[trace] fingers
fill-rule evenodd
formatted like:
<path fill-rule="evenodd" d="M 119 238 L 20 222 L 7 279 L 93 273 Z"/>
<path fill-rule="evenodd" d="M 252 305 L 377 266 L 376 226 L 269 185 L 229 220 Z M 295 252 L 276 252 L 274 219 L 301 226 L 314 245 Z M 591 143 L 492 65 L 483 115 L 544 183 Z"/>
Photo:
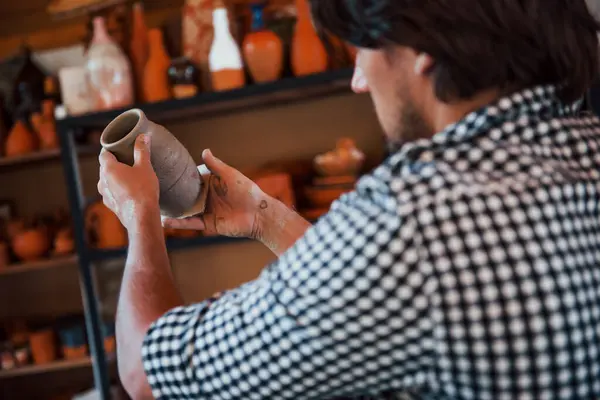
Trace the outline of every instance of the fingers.
<path fill-rule="evenodd" d="M 150 165 L 151 139 L 150 135 L 144 134 L 140 134 L 136 139 L 134 147 L 134 165 L 139 166 Z"/>
<path fill-rule="evenodd" d="M 174 218 L 162 217 L 162 223 L 163 227 L 167 228 L 176 229 L 181 229 L 204 230 L 204 223 L 201 218 L 195 217 L 180 219 Z"/>
<path fill-rule="evenodd" d="M 214 174 L 224 176 L 234 170 L 234 169 L 219 159 L 215 157 L 209 149 L 203 150 L 202 156 L 207 168 Z"/>
<path fill-rule="evenodd" d="M 99 159 L 100 165 L 101 167 L 105 167 L 106 165 L 117 161 L 115 155 L 103 148 L 102 149 L 99 155 Z"/>

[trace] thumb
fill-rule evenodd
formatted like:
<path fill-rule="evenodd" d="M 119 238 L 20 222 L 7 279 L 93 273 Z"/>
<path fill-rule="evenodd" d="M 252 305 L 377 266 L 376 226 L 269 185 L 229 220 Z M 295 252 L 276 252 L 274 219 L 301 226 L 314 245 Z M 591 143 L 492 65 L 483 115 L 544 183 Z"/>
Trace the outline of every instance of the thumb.
<path fill-rule="evenodd" d="M 136 139 L 134 149 L 134 165 L 141 165 L 150 164 L 151 140 L 150 135 L 144 134 L 140 134 Z"/>
<path fill-rule="evenodd" d="M 203 150 L 202 157 L 206 166 L 212 173 L 216 175 L 223 176 L 227 175 L 233 168 L 226 164 L 222 161 L 213 155 L 210 149 Z"/>

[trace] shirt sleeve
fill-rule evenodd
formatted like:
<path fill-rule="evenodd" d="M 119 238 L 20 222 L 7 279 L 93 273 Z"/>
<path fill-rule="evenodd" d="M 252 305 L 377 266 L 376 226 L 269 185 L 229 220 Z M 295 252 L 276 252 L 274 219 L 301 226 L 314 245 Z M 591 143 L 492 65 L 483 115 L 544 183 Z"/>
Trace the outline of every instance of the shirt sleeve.
<path fill-rule="evenodd" d="M 392 196 L 363 184 L 363 189 L 345 195 L 333 205 L 331 211 L 305 233 L 299 241 L 275 262 L 267 267 L 256 280 L 200 304 L 173 309 L 153 324 L 147 333 L 142 352 L 144 368 L 156 399 L 304 399 L 378 393 L 390 390 L 394 391 L 425 382 L 432 351 L 432 327 L 429 309 L 430 280 L 419 250 L 419 239 L 414 219 L 399 217 L 399 205 Z"/>

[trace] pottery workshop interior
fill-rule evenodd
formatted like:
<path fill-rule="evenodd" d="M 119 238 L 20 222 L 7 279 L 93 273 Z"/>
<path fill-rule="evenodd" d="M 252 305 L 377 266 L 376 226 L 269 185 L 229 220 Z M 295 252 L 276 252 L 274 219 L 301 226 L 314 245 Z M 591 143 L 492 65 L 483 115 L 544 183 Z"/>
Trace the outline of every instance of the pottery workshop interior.
<path fill-rule="evenodd" d="M 351 189 L 359 174 L 380 161 L 385 151 L 378 124 L 368 96 L 352 94 L 349 87 L 353 64 L 353 49 L 332 38 L 325 44 L 313 32 L 304 0 L 258 2 L 239 0 L 221 2 L 209 0 L 81 1 L 30 0 L 18 2 L 2 1 L 0 5 L 0 155 L 0 347 L 0 399 L 49 399 L 102 398 L 94 380 L 94 368 L 105 368 L 113 398 L 125 398 L 116 373 L 114 316 L 127 247 L 127 236 L 117 217 L 104 206 L 98 192 L 100 133 L 112 119 L 127 109 L 139 108 L 175 135 L 199 165 L 204 148 L 247 174 L 265 191 L 299 210 L 308 219 L 317 219 L 336 197 Z M 261 244 L 248 240 L 204 235 L 201 231 L 164 229 L 174 275 L 186 302 L 192 303 L 255 278 L 275 256 Z M 214 69 L 233 58 L 240 64 L 214 81 L 209 58 L 214 38 L 213 20 L 222 25 L 218 31 L 224 36 L 215 51 Z M 91 312 L 98 320 L 103 365 L 94 365 L 86 322 Z M 68 147 L 60 135 L 72 136 L 74 147 Z M 327 176 L 342 176 L 342 181 L 327 183 Z M 225 10 L 225 19 L 212 16 L 218 10 Z M 338 157 L 340 151 L 357 157 Z M 296 23 L 305 27 L 295 35 Z M 86 308 L 86 294 L 94 304 Z M 84 289 L 86 279 L 93 289 Z"/>
<path fill-rule="evenodd" d="M 208 178 L 195 168 L 203 165 L 207 148 L 218 159 L 243 173 L 253 186 L 311 224 L 328 214 L 339 198 L 354 191 L 363 177 L 387 160 L 394 147 L 389 145 L 369 90 L 353 90 L 357 47 L 314 24 L 308 0 L 0 0 L 0 399 L 99 400 L 131 398 L 120 373 L 117 311 L 133 235 L 109 205 L 128 208 L 113 201 L 103 174 L 104 162 L 132 169 L 145 159 L 156 173 L 157 197 L 162 217 L 201 216 L 198 222 L 215 229 L 159 225 L 175 286 L 185 304 L 198 304 L 258 278 L 279 256 L 271 242 L 255 240 L 238 231 L 219 234 L 220 217 L 205 213 L 232 189 L 218 184 L 221 178 L 214 173 Z M 600 103 L 592 84 L 582 100 L 591 113 Z M 390 191 L 370 181 L 362 191 L 379 199 Z M 473 397 L 466 395 L 455 399 L 498 398 L 589 399 L 593 397 Z M 335 1 L 339 4 L 378 3 L 374 1 Z M 147 150 L 141 135 L 151 136 Z M 268 207 L 265 201 L 256 204 L 262 210 Z"/>

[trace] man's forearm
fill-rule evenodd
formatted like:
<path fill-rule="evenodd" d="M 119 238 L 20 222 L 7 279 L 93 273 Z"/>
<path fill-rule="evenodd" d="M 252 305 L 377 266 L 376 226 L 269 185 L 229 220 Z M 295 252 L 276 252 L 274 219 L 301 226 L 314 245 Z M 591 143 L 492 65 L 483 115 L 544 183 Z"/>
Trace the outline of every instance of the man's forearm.
<path fill-rule="evenodd" d="M 129 249 L 120 292 L 116 321 L 119 370 L 123 379 L 128 381 L 131 385 L 128 389 L 138 395 L 149 392 L 142 364 L 141 353 L 142 344 L 147 330 L 152 323 L 169 310 L 184 303 L 175 286 L 166 249 L 163 231 L 158 210 L 143 211 L 138 224 L 134 227 L 129 229 Z"/>
<path fill-rule="evenodd" d="M 310 223 L 296 212 L 290 209 L 281 202 L 271 197 L 268 197 L 261 202 L 260 220 L 259 225 L 258 239 L 279 257 L 282 254 L 294 244 L 299 238 L 303 236 L 307 229 L 311 227 Z"/>

